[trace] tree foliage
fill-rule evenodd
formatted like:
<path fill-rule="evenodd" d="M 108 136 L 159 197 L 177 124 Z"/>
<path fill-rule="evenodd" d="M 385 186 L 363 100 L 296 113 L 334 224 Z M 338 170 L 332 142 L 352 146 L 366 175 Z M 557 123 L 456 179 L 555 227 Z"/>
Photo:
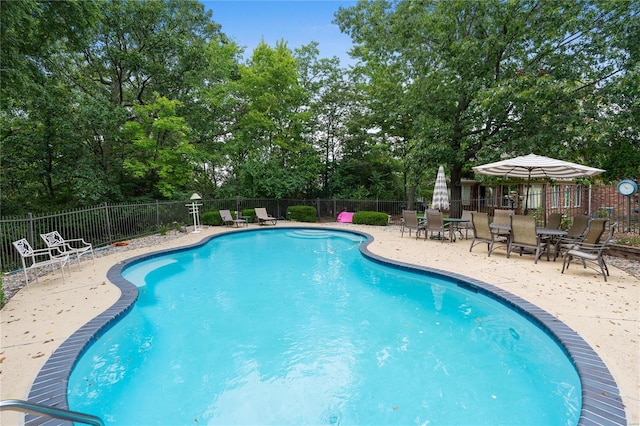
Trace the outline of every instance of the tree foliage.
<path fill-rule="evenodd" d="M 197 0 L 152 0 L 44 1 L 0 1 L 0 199 L 3 215 L 136 199 L 180 199 L 194 190 L 204 196 L 285 197 L 406 198 L 408 202 L 431 191 L 437 166 L 444 163 L 452 179 L 452 199 L 460 199 L 460 180 L 471 175 L 471 166 L 501 157 L 535 152 L 607 169 L 604 179 L 640 178 L 639 92 L 640 6 L 637 0 L 480 1 L 367 0 L 339 10 L 334 21 L 353 38 L 356 65 L 345 70 L 337 58 L 321 58 L 315 41 L 292 52 L 284 39 L 272 47 L 262 43 L 243 61 L 241 51 Z"/>
<path fill-rule="evenodd" d="M 412 164 L 435 169 L 438 164 L 447 164 L 451 175 L 453 199 L 460 199 L 460 181 L 474 164 L 496 160 L 503 154 L 514 155 L 536 152 L 599 166 L 604 162 L 590 128 L 591 120 L 602 120 L 593 114 L 603 111 L 588 108 L 589 103 L 611 84 L 616 84 L 634 59 L 627 44 L 617 40 L 624 28 L 638 21 L 638 2 L 559 1 L 553 2 L 491 0 L 482 2 L 417 0 L 392 2 L 372 0 L 359 2 L 355 7 L 340 10 L 336 19 L 341 28 L 352 36 L 355 44 L 353 54 L 361 60 L 360 71 L 369 77 L 374 88 L 389 88 L 374 94 L 386 115 L 380 117 L 380 126 L 389 133 L 403 127 L 399 123 L 408 123 L 404 137 L 410 144 Z M 389 103 L 389 97 L 402 100 Z M 397 125 L 390 127 L 395 117 Z"/>

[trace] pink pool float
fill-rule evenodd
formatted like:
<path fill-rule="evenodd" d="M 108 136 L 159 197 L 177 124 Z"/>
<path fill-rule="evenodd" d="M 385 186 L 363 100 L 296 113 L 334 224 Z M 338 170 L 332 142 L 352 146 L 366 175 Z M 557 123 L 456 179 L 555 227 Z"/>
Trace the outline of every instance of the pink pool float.
<path fill-rule="evenodd" d="M 344 211 L 339 214 L 337 218 L 337 222 L 346 223 L 352 223 L 352 219 L 354 214 L 356 213 L 352 212 L 348 212 Z"/>

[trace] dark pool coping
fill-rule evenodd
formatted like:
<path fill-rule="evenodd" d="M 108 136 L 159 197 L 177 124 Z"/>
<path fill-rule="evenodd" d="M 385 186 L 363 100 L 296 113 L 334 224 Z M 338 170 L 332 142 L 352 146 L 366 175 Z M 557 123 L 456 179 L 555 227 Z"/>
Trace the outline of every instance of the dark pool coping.
<path fill-rule="evenodd" d="M 582 387 L 582 407 L 578 424 L 582 426 L 599 425 L 627 425 L 625 409 L 616 383 L 603 361 L 585 340 L 560 320 L 535 305 L 509 292 L 487 283 L 452 272 L 390 260 L 369 251 L 368 247 L 375 239 L 365 232 L 328 227 L 321 230 L 351 233 L 367 239 L 359 248 L 364 256 L 378 263 L 423 274 L 440 276 L 453 281 L 456 285 L 492 298 L 522 314 L 541 328 L 560 345 L 576 368 Z M 77 360 L 90 345 L 132 307 L 138 296 L 138 288 L 122 277 L 123 268 L 138 262 L 170 253 L 183 251 L 199 247 L 216 238 L 230 234 L 226 232 L 207 237 L 195 244 L 163 250 L 130 258 L 111 267 L 107 273 L 107 279 L 121 290 L 121 296 L 112 306 L 81 327 L 66 340 L 61 345 L 46 362 L 33 382 L 29 396 L 29 402 L 68 409 L 67 388 L 70 375 Z M 25 425 L 72 425 L 68 422 L 31 415 L 26 415 Z M 268 232 L 272 230 L 292 229 L 299 230 L 305 227 L 278 226 L 273 228 L 256 228 L 232 230 L 231 233 L 244 232 Z M 310 226 L 309 230 L 319 230 Z"/>

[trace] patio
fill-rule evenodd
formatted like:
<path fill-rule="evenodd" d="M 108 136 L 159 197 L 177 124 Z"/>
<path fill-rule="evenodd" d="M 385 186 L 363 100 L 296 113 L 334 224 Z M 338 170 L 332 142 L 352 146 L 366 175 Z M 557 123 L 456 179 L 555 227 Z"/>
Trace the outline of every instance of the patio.
<path fill-rule="evenodd" d="M 574 266 L 570 271 L 560 274 L 562 263 L 542 259 L 535 265 L 530 256 L 513 256 L 507 260 L 505 250 L 499 248 L 488 258 L 485 250 L 476 249 L 469 253 L 470 239 L 443 245 L 437 241 L 401 237 L 399 226 L 378 227 L 333 223 L 307 225 L 359 230 L 374 236 L 374 242 L 368 247 L 371 252 L 392 260 L 454 272 L 486 282 L 508 291 L 538 306 L 565 323 L 586 340 L 606 364 L 616 381 L 626 408 L 627 423 L 634 424 L 640 422 L 639 406 L 640 394 L 638 355 L 640 351 L 640 321 L 638 314 L 640 307 L 640 280 L 615 267 L 611 267 L 609 281 L 605 283 L 597 273 Z M 30 385 L 49 356 L 74 331 L 115 302 L 119 296 L 119 290 L 107 282 L 106 273 L 111 266 L 133 256 L 167 248 L 191 244 L 211 235 L 230 230 L 223 227 L 210 227 L 195 235 L 191 233 L 149 237 L 154 239 L 151 245 L 133 243 L 124 247 L 113 247 L 99 253 L 95 265 L 85 260 L 80 267 L 73 265 L 71 276 L 64 285 L 58 275 L 49 275 L 40 279 L 40 283 L 18 292 L 0 312 L 2 324 L 2 345 L 0 352 L 2 371 L 1 399 L 27 399 Z M 0 412 L 0 424 L 19 424 L 22 417 L 18 412 Z"/>

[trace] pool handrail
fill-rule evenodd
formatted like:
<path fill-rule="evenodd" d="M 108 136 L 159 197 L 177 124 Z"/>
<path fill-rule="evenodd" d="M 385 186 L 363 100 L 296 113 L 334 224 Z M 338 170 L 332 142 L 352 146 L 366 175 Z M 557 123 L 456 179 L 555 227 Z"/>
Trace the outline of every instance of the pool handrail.
<path fill-rule="evenodd" d="M 31 403 L 27 401 L 14 399 L 0 401 L 0 411 L 7 410 L 11 410 L 64 420 L 97 426 L 105 426 L 101 418 L 88 414 L 62 409 L 41 404 Z"/>

